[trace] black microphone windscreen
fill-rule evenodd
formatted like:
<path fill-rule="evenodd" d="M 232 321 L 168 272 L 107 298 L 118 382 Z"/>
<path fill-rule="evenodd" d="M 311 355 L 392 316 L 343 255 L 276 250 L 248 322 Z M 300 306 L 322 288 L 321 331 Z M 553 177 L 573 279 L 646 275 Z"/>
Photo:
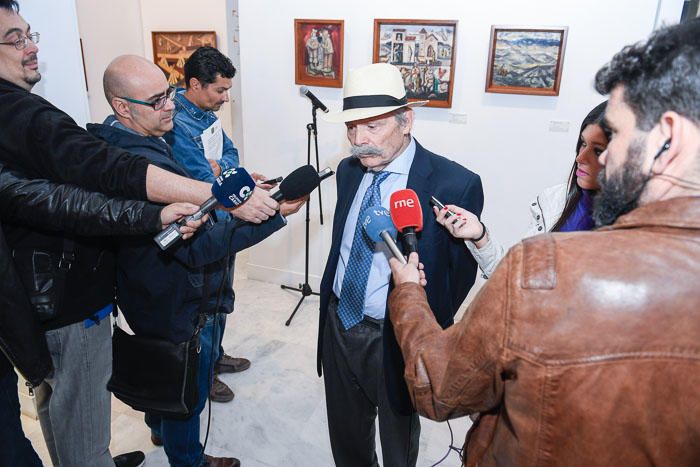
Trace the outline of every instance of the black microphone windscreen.
<path fill-rule="evenodd" d="M 312 165 L 306 165 L 298 168 L 292 172 L 280 183 L 279 190 L 285 200 L 293 200 L 304 196 L 312 192 L 319 185 L 320 181 L 318 173 Z"/>

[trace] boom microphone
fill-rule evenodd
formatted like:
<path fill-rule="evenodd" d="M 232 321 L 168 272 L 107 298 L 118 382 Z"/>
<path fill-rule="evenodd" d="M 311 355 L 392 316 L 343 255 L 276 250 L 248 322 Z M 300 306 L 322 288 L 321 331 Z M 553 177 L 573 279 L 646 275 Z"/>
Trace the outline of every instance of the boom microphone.
<path fill-rule="evenodd" d="M 244 168 L 233 168 L 223 172 L 215 181 L 212 187 L 212 192 L 213 196 L 203 203 L 200 207 L 198 211 L 178 221 L 173 223 L 154 237 L 155 241 L 162 250 L 167 249 L 183 236 L 179 228 L 192 220 L 196 221 L 200 219 L 219 204 L 226 208 L 234 208 L 244 203 L 252 193 L 256 183 Z"/>
<path fill-rule="evenodd" d="M 292 200 L 300 198 L 309 194 L 318 187 L 322 180 L 331 176 L 334 172 L 327 168 L 318 173 L 312 165 L 305 165 L 296 169 L 292 172 L 280 183 L 278 191 L 273 194 L 272 198 L 278 202 L 285 200 Z"/>
<path fill-rule="evenodd" d="M 328 108 L 310 91 L 308 87 L 304 86 L 300 86 L 300 94 L 309 98 L 314 106 L 318 108 L 324 112 L 324 113 L 328 113 Z"/>
<path fill-rule="evenodd" d="M 373 206 L 367 208 L 363 213 L 360 219 L 367 235 L 375 242 L 384 241 L 387 245 L 395 258 L 403 264 L 406 264 L 406 260 L 396 244 L 393 237 L 397 232 L 391 220 L 390 213 L 384 208 L 380 206 Z"/>
<path fill-rule="evenodd" d="M 421 231 L 423 227 L 423 218 L 421 206 L 416 193 L 411 189 L 404 189 L 392 193 L 390 199 L 390 213 L 394 224 L 400 233 L 408 248 L 408 252 L 417 252 L 417 238 L 416 233 Z"/>

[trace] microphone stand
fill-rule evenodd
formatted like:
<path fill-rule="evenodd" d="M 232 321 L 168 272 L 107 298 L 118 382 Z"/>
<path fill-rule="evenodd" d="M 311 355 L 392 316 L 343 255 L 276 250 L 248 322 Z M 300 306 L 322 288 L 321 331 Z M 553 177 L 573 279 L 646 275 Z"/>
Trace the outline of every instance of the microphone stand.
<path fill-rule="evenodd" d="M 305 229 L 305 276 L 304 283 L 296 287 L 281 285 L 281 289 L 297 291 L 302 294 L 300 299 L 293 311 L 285 323 L 285 326 L 290 326 L 292 320 L 306 297 L 312 295 L 320 296 L 319 292 L 314 292 L 309 284 L 309 239 L 310 217 L 310 198 L 306 204 Z M 312 104 L 312 122 L 306 125 L 307 133 L 307 164 L 311 165 L 311 143 L 312 137 L 314 143 L 316 163 L 316 170 L 319 171 L 319 159 L 317 133 L 317 114 L 318 105 Z M 318 192 L 319 196 L 320 224 L 323 225 L 323 215 L 320 185 L 319 183 Z"/>

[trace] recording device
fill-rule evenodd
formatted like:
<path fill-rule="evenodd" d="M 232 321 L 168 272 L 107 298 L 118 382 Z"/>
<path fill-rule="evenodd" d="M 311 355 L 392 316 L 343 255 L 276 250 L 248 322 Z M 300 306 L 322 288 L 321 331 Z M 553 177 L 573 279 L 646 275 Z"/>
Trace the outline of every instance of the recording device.
<path fill-rule="evenodd" d="M 191 221 L 195 221 L 200 219 L 219 204 L 226 208 L 233 208 L 239 206 L 245 202 L 252 193 L 255 187 L 255 182 L 248 172 L 243 168 L 233 168 L 225 171 L 217 178 L 212 186 L 212 192 L 213 196 L 203 203 L 200 207 L 198 211 L 170 225 L 153 238 L 162 250 L 166 250 L 182 237 L 180 227 Z"/>
<path fill-rule="evenodd" d="M 391 194 L 390 201 L 390 212 L 392 221 L 400 233 L 408 248 L 409 254 L 412 252 L 417 252 L 417 238 L 416 234 L 422 230 L 423 226 L 423 222 L 422 209 L 416 193 L 411 189 L 402 189 Z"/>
<path fill-rule="evenodd" d="M 442 211 L 445 207 L 445 205 L 438 200 L 435 196 L 431 196 L 430 200 L 430 204 L 436 207 L 440 211 Z M 450 218 L 453 214 L 452 210 L 451 212 L 449 209 L 445 215 L 445 219 Z"/>
<path fill-rule="evenodd" d="M 380 206 L 373 206 L 367 208 L 363 213 L 360 220 L 364 229 L 367 234 L 374 242 L 378 242 L 382 241 L 386 243 L 395 258 L 403 264 L 406 264 L 406 260 L 395 242 L 393 237 L 396 233 L 396 229 L 392 222 L 390 213 L 384 208 Z"/>
<path fill-rule="evenodd" d="M 308 87 L 302 86 L 300 89 L 300 94 L 309 98 L 314 106 L 318 108 L 324 112 L 324 113 L 328 113 L 328 108 L 310 91 Z"/>
<path fill-rule="evenodd" d="M 281 176 L 276 178 L 263 181 L 259 182 L 262 184 L 267 185 L 273 185 L 279 183 L 284 179 Z"/>
<path fill-rule="evenodd" d="M 271 196 L 275 201 L 279 202 L 283 200 L 292 200 L 300 198 L 307 195 L 319 186 L 320 182 L 334 174 L 334 172 L 327 168 L 318 173 L 312 165 L 305 165 L 296 169 L 292 172 L 280 183 L 278 191 Z"/>

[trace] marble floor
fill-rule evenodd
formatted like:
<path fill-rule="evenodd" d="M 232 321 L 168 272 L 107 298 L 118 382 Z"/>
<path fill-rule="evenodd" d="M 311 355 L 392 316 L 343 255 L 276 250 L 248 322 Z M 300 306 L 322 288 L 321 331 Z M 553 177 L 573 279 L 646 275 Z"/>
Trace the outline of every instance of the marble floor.
<path fill-rule="evenodd" d="M 290 327 L 283 325 L 300 297 L 296 292 L 283 290 L 277 285 L 247 279 L 241 275 L 235 280 L 236 310 L 227 323 L 224 346 L 229 355 L 247 357 L 253 362 L 250 370 L 237 374 L 226 374 L 221 377 L 235 392 L 236 398 L 227 404 L 215 403 L 211 405 L 211 425 L 206 452 L 213 455 L 238 457 L 245 467 L 279 466 L 322 467 L 333 465 L 327 433 L 323 382 L 316 374 L 315 352 L 318 315 L 318 296 L 307 297 Z M 152 445 L 141 415 L 113 398 L 111 452 L 115 454 L 139 449 L 147 454 L 146 466 L 168 466 L 163 449 Z M 436 423 L 423 418 L 418 466 L 431 466 L 449 452 L 450 432 L 446 423 Z M 25 431 L 45 464 L 51 466 L 38 422 L 22 416 Z M 467 418 L 450 422 L 454 433 L 454 445 L 460 448 L 470 423 Z M 452 451 L 440 466 L 459 466 L 460 462 L 458 455 Z M 202 438 L 207 430 L 206 409 L 202 417 Z"/>

